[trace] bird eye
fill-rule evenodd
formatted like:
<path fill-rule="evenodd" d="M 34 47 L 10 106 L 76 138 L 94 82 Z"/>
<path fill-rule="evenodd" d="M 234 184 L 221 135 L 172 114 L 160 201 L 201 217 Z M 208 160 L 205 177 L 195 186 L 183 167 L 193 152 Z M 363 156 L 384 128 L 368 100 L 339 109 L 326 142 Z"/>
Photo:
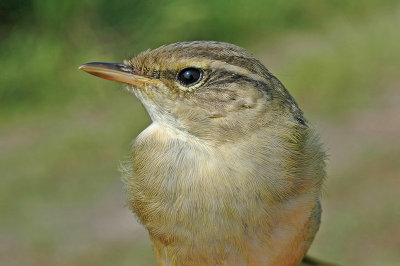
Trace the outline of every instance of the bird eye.
<path fill-rule="evenodd" d="M 201 69 L 190 67 L 189 68 L 185 68 L 180 71 L 177 76 L 177 80 L 183 85 L 188 87 L 194 85 L 199 82 L 202 78 L 203 77 L 203 73 Z"/>

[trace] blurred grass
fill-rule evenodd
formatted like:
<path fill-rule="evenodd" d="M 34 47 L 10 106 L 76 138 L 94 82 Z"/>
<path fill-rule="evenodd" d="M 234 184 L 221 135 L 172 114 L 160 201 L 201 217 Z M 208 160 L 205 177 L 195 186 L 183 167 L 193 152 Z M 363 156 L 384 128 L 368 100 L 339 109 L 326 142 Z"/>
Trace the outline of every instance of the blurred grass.
<path fill-rule="evenodd" d="M 398 92 L 400 59 L 399 43 L 400 9 L 396 1 L 365 0 L 361 1 L 230 1 L 123 1 L 87 0 L 79 1 L 20 0 L 0 2 L 0 171 L 3 183 L 0 187 L 0 265 L 154 265 L 154 259 L 144 231 L 138 228 L 134 218 L 125 207 L 117 169 L 118 161 L 128 154 L 130 141 L 151 121 L 137 100 L 122 89 L 120 85 L 90 77 L 76 70 L 80 64 L 92 61 L 120 61 L 145 49 L 176 41 L 206 39 L 233 42 L 250 50 L 276 74 L 293 94 L 306 114 L 332 129 L 343 128 L 338 134 L 346 139 L 347 131 L 352 125 L 345 122 L 351 114 L 372 109 L 379 113 L 383 107 L 377 104 L 385 93 Z M 313 254 L 348 265 L 395 265 L 400 259 L 397 250 L 399 242 L 392 238 L 400 232 L 396 191 L 399 185 L 398 176 L 399 141 L 394 138 L 389 142 L 363 142 L 351 152 L 334 135 L 328 145 L 333 147 L 332 164 L 337 168 L 329 168 L 328 195 L 326 199 L 323 226 L 312 250 Z M 339 155 L 350 163 L 337 163 Z M 378 130 L 378 138 L 387 136 Z M 378 116 L 380 120 L 393 120 Z M 353 136 L 353 143 L 360 140 Z"/>
<path fill-rule="evenodd" d="M 116 1 L 111 4 L 102 0 L 68 1 L 59 2 L 39 0 L 26 1 L 20 0 L 16 2 L 3 1 L 3 14 L 10 14 L 0 29 L 2 40 L 0 44 L 0 65 L 4 72 L 0 77 L 0 107 L 1 113 L 27 112 L 31 108 L 40 109 L 46 107 L 53 108 L 69 102 L 75 98 L 92 97 L 91 83 L 81 75 L 76 74 L 75 67 L 94 58 L 98 60 L 120 60 L 133 55 L 144 49 L 179 40 L 210 39 L 233 42 L 250 47 L 257 45 L 277 43 L 286 34 L 316 31 L 322 39 L 307 45 L 317 49 L 291 60 L 283 71 L 297 74 L 292 83 L 288 80 L 288 87 L 300 92 L 313 90 L 311 95 L 319 95 L 315 102 L 326 102 L 318 108 L 329 113 L 349 107 L 352 98 L 360 99 L 362 103 L 358 89 L 376 87 L 375 70 L 391 75 L 399 65 L 393 56 L 398 38 L 396 31 L 399 22 L 397 13 L 388 11 L 391 1 L 379 1 L 369 0 L 357 5 L 350 1 L 296 1 L 286 2 L 254 1 L 249 3 L 242 1 L 227 6 L 225 1 L 203 2 L 177 1 L 166 1 L 161 5 L 151 1 Z M 367 62 L 380 64 L 380 68 L 373 66 Z M 393 18 L 380 19 L 387 14 Z M 330 33 L 321 37 L 320 32 Z M 364 76 L 358 80 L 353 76 Z M 333 97 L 335 101 L 325 100 Z"/>

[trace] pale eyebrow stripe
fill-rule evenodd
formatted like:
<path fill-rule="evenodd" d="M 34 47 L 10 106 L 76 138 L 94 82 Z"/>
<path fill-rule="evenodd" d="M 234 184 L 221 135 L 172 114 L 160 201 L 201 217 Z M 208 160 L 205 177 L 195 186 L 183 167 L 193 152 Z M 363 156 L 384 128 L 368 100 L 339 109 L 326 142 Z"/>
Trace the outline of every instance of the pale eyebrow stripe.
<path fill-rule="evenodd" d="M 215 69 L 223 69 L 233 74 L 237 74 L 248 77 L 249 78 L 256 81 L 265 82 L 263 83 L 268 82 L 268 79 L 263 76 L 265 75 L 260 75 L 250 71 L 246 68 L 245 68 L 235 65 L 230 64 L 223 61 L 214 61 L 209 64 L 210 68 Z"/>

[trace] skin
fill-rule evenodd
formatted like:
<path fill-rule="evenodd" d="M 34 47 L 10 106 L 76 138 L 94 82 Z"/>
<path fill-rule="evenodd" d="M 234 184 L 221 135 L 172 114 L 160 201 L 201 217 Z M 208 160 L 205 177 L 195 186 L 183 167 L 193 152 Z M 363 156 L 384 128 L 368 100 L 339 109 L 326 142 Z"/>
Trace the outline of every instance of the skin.
<path fill-rule="evenodd" d="M 310 246 L 319 227 L 321 210 L 320 199 L 321 186 L 325 175 L 325 155 L 317 135 L 309 125 L 295 101 L 280 82 L 252 55 L 244 49 L 227 43 L 199 41 L 176 43 L 145 52 L 119 65 L 91 63 L 80 66 L 83 70 L 106 79 L 122 82 L 141 100 L 153 121 L 133 142 L 131 152 L 131 163 L 127 166 L 124 180 L 129 190 L 129 205 L 149 233 L 159 265 L 298 265 Z M 177 74 L 186 67 L 194 67 L 202 70 L 203 75 L 200 81 L 192 86 L 185 86 L 177 80 Z"/>

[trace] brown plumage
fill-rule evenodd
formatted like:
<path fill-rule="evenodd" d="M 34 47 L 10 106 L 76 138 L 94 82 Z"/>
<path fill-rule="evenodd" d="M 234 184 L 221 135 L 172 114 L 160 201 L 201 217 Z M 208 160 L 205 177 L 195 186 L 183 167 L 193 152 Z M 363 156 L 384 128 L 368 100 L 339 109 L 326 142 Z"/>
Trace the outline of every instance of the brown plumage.
<path fill-rule="evenodd" d="M 85 71 L 104 78 L 122 82 L 142 101 L 154 122 L 138 136 L 132 144 L 131 163 L 125 179 L 129 192 L 129 204 L 149 233 L 159 265 L 296 265 L 301 261 L 310 246 L 319 227 L 321 210 L 320 201 L 320 192 L 325 173 L 325 156 L 315 132 L 309 125 L 295 101 L 280 82 L 249 52 L 232 44 L 205 41 L 176 43 L 145 52 L 121 64 L 88 63 L 80 67 Z"/>

